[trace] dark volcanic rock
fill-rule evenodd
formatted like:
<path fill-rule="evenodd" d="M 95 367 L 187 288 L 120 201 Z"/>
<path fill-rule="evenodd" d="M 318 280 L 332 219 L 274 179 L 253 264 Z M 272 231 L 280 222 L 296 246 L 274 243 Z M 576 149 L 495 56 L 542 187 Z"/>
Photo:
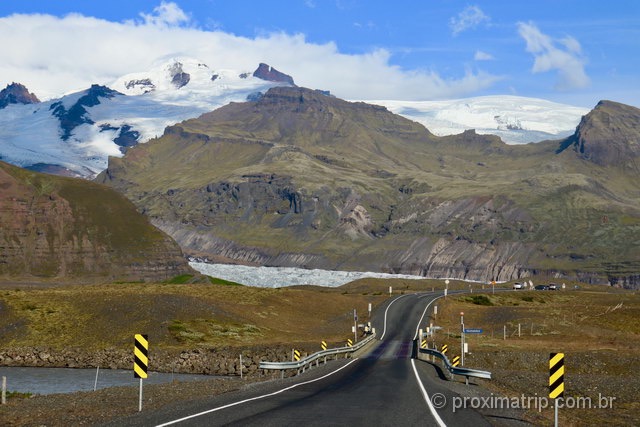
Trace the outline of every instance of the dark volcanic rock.
<path fill-rule="evenodd" d="M 640 155 L 640 109 L 630 106 L 610 101 L 600 101 L 592 111 L 583 117 L 574 134 L 562 142 L 559 151 L 563 151 L 570 147 L 582 158 L 602 166 L 614 166 L 618 165 L 640 170 L 637 159 Z"/>
<path fill-rule="evenodd" d="M 182 63 L 176 62 L 169 70 L 172 76 L 172 82 L 177 89 L 183 87 L 189 83 L 190 79 L 190 74 L 183 71 Z"/>
<path fill-rule="evenodd" d="M 83 96 L 79 98 L 77 102 L 68 109 L 59 101 L 51 104 L 50 109 L 53 115 L 59 119 L 62 132 L 61 139 L 67 141 L 71 136 L 75 128 L 83 124 L 94 124 L 95 122 L 88 117 L 86 107 L 92 107 L 100 104 L 100 98 L 104 98 L 109 99 L 122 94 L 105 86 L 93 84 L 86 92 Z"/>
<path fill-rule="evenodd" d="M 123 125 L 120 129 L 119 135 L 113 140 L 120 148 L 121 152 L 125 153 L 128 148 L 137 145 L 141 134 L 137 131 L 132 129 L 132 127 L 128 125 Z"/>
<path fill-rule="evenodd" d="M 27 88 L 23 85 L 15 82 L 10 84 L 4 89 L 0 93 L 0 109 L 4 108 L 10 104 L 31 104 L 38 103 L 41 101 L 34 94 L 29 92 Z"/>
<path fill-rule="evenodd" d="M 155 86 L 148 77 L 144 79 L 134 80 L 129 81 L 125 83 L 125 87 L 128 89 L 139 87 L 143 89 L 143 93 L 146 93 L 154 91 L 156 87 Z"/>
<path fill-rule="evenodd" d="M 292 77 L 279 71 L 265 63 L 260 63 L 258 68 L 254 71 L 253 76 L 259 78 L 263 80 L 275 82 L 283 82 L 295 86 L 294 81 Z"/>

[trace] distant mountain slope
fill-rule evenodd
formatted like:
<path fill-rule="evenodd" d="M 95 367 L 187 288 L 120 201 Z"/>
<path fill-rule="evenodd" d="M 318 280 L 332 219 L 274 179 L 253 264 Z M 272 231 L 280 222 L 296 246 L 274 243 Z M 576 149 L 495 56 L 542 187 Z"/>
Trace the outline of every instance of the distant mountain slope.
<path fill-rule="evenodd" d="M 562 140 L 523 145 L 507 145 L 495 136 L 480 135 L 470 130 L 455 136 L 437 137 L 420 125 L 377 106 L 343 101 L 306 88 L 272 88 L 258 101 L 232 104 L 168 128 L 163 137 L 129 150 L 123 158 L 113 158 L 98 180 L 121 190 L 160 227 L 174 237 L 189 254 L 268 265 L 393 272 L 483 280 L 506 280 L 537 273 L 601 282 L 612 281 L 637 283 L 640 270 L 640 252 L 634 249 L 640 240 L 640 200 L 637 196 L 637 175 L 617 166 L 604 168 L 585 160 L 572 150 L 558 151 Z"/>
<path fill-rule="evenodd" d="M 108 188 L 88 181 L 41 174 L 21 169 L 0 161 L 0 248 L 0 278 L 30 279 L 127 280 L 160 280 L 191 271 L 178 246 L 173 240 L 151 225 L 145 217 L 135 211 L 135 207 L 121 195 Z"/>

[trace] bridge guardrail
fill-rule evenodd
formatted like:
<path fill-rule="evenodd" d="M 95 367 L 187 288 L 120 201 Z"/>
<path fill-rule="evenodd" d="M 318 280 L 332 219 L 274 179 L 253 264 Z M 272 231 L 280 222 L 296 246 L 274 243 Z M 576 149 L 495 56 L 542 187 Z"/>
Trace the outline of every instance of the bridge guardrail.
<path fill-rule="evenodd" d="M 474 377 L 487 379 L 491 379 L 491 372 L 487 371 L 480 370 L 462 367 L 456 367 L 452 366 L 447 357 L 442 353 L 434 349 L 428 349 L 420 348 L 417 350 L 421 353 L 431 355 L 439 358 L 443 361 L 445 366 L 449 372 L 453 375 L 457 375 L 464 376 L 468 379 L 470 377 Z"/>
<path fill-rule="evenodd" d="M 261 369 L 272 369 L 276 370 L 299 369 L 308 367 L 314 362 L 318 361 L 322 358 L 325 358 L 325 363 L 327 356 L 350 353 L 357 351 L 373 340 L 375 339 L 375 332 L 363 340 L 352 346 L 348 346 L 324 350 L 312 354 L 298 361 L 286 362 L 270 362 L 266 361 L 260 362 L 259 367 Z"/>

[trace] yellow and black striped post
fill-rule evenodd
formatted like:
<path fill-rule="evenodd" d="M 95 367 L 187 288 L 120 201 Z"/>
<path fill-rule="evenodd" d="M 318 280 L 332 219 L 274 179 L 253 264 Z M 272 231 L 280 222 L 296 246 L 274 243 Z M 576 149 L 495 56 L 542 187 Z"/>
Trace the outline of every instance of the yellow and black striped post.
<path fill-rule="evenodd" d="M 549 398 L 553 399 L 562 398 L 564 397 L 564 353 L 550 353 L 549 368 Z M 559 406 L 556 402 L 554 405 L 554 425 L 558 427 L 558 412 Z"/>
<path fill-rule="evenodd" d="M 324 341 L 321 341 L 321 347 L 323 351 L 326 350 L 327 350 L 327 345 L 326 341 L 322 340 Z"/>
<path fill-rule="evenodd" d="M 550 353 L 549 370 L 549 398 L 555 399 L 564 396 L 564 353 Z"/>
<path fill-rule="evenodd" d="M 443 344 L 441 347 L 441 352 L 442 354 L 446 354 L 448 350 L 448 346 L 447 344 Z"/>
<path fill-rule="evenodd" d="M 296 350 L 294 350 L 293 353 L 293 357 L 294 361 L 299 361 L 301 357 L 301 355 L 300 351 Z"/>
<path fill-rule="evenodd" d="M 427 349 L 427 341 L 426 339 L 422 339 L 421 344 L 421 348 L 425 349 L 426 347 Z"/>
<path fill-rule="evenodd" d="M 134 359 L 134 378 L 146 379 L 148 377 L 147 373 L 148 369 L 148 335 L 135 334 Z"/>
<path fill-rule="evenodd" d="M 454 356 L 452 360 L 452 366 L 455 367 L 459 366 L 460 364 L 460 356 Z"/>
<path fill-rule="evenodd" d="M 142 409 L 143 379 L 147 379 L 148 363 L 148 335 L 135 334 L 134 339 L 134 378 L 140 378 L 139 397 L 139 413 Z"/>
<path fill-rule="evenodd" d="M 350 339 L 348 339 L 347 342 L 347 346 L 352 347 L 353 345 L 353 341 Z"/>

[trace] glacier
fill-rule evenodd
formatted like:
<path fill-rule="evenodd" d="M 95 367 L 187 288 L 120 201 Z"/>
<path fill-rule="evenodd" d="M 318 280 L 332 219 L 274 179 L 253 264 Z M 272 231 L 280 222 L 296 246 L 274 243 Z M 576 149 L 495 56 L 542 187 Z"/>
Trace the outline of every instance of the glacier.
<path fill-rule="evenodd" d="M 10 105 L 0 111 L 0 159 L 22 167 L 44 164 L 62 166 L 73 175 L 91 179 L 107 168 L 109 156 L 121 157 L 124 150 L 114 141 L 125 129 L 134 131 L 140 144 L 162 135 L 166 127 L 216 109 L 232 102 L 243 102 L 269 89 L 286 83 L 269 81 L 254 77 L 252 73 L 223 69 L 214 69 L 195 59 L 178 57 L 158 64 L 150 70 L 128 74 L 108 83 L 108 87 L 120 93 L 116 96 L 98 97 L 96 105 L 82 106 L 87 113 L 71 131 L 62 129 L 60 120 L 52 110 L 59 104 L 68 111 L 91 89 L 66 95 L 62 97 L 37 104 Z M 395 113 L 422 124 L 434 134 L 441 136 L 461 133 L 469 129 L 475 129 L 477 133 L 499 135 L 507 144 L 519 144 L 562 138 L 571 135 L 588 109 L 538 99 L 506 95 L 495 95 L 442 101 L 355 100 L 383 106 Z M 70 133 L 67 138 L 63 137 L 64 132 Z"/>
<path fill-rule="evenodd" d="M 189 265 L 197 271 L 203 274 L 255 287 L 276 288 L 303 285 L 313 285 L 325 287 L 337 287 L 361 278 L 408 279 L 427 279 L 422 276 L 369 272 L 337 271 L 315 269 L 306 269 L 291 267 L 278 267 L 252 266 L 225 264 L 209 263 L 197 261 L 190 261 Z"/>

